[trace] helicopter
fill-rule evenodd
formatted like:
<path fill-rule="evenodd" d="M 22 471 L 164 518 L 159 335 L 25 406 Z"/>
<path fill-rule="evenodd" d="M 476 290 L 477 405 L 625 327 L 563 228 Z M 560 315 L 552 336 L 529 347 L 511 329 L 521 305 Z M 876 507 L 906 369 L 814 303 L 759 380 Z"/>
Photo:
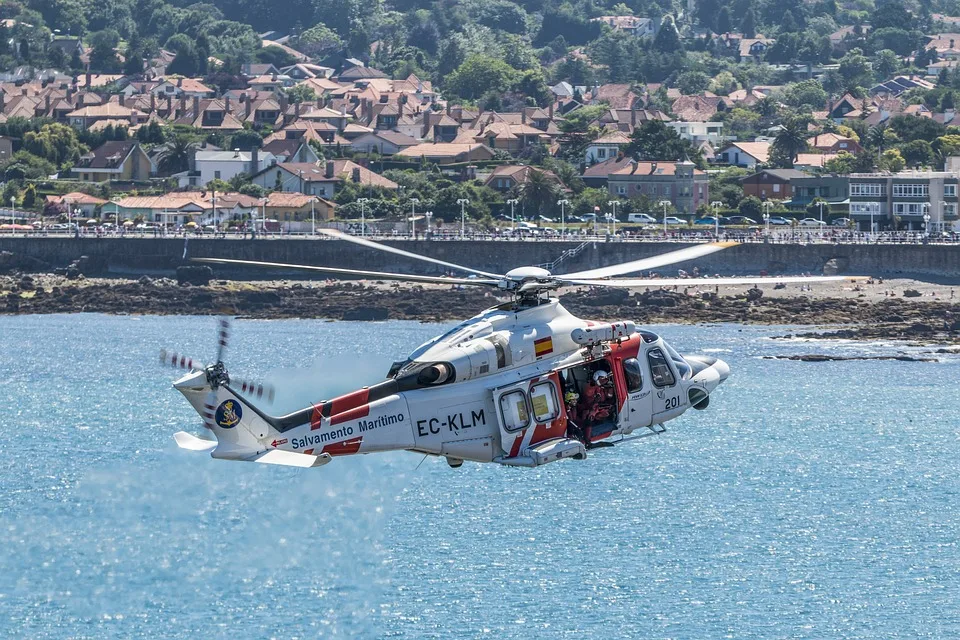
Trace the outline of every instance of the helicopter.
<path fill-rule="evenodd" d="M 623 288 L 857 280 L 855 276 L 726 277 L 665 279 L 616 278 L 706 256 L 736 245 L 735 241 L 706 243 L 624 263 L 560 275 L 538 266 L 523 266 L 498 274 L 451 263 L 333 230 L 322 231 L 333 238 L 469 274 L 465 277 L 443 277 L 230 259 L 194 258 L 193 262 L 304 270 L 339 276 L 489 288 L 510 296 L 509 300 L 477 314 L 419 346 L 403 360 L 394 363 L 383 381 L 278 417 L 263 409 L 275 392 L 268 386 L 232 378 L 223 362 L 230 324 L 221 318 L 216 362 L 208 365 L 175 353 L 161 352 L 162 363 L 189 371 L 172 384 L 201 415 L 213 441 L 180 430 L 174 437 L 179 448 L 210 453 L 213 458 L 298 467 L 318 467 L 330 463 L 334 457 L 401 450 L 442 457 L 454 469 L 466 461 L 532 468 L 565 459 L 585 460 L 590 450 L 665 432 L 665 424 L 691 409 L 707 409 L 711 394 L 731 375 L 729 365 L 714 356 L 681 354 L 658 335 L 628 320 L 596 321 L 575 318 L 551 293 L 563 287 L 578 286 Z"/>

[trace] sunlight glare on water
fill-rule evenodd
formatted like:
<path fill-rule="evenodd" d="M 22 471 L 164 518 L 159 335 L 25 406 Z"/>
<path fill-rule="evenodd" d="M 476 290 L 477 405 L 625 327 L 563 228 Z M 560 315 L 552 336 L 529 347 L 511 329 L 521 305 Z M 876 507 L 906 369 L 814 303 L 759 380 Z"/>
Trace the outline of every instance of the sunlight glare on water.
<path fill-rule="evenodd" d="M 0 317 L 0 449 L 7 463 L 0 470 L 0 530 L 4 535 L 0 569 L 0 636 L 32 638 L 340 638 L 940 638 L 960 635 L 960 580 L 956 387 L 960 369 L 957 356 L 940 356 L 941 363 L 878 361 L 811 363 L 761 359 L 763 355 L 808 353 L 891 354 L 901 347 L 769 340 L 788 329 L 732 326 L 656 326 L 680 352 L 713 352 L 734 370 L 704 412 L 690 411 L 659 437 L 592 452 L 586 462 L 565 461 L 529 471 L 466 463 L 459 471 L 409 453 L 343 458 L 320 469 L 301 470 L 217 461 L 176 449 L 171 434 L 180 429 L 199 432 L 199 418 L 170 386 L 177 373 L 155 364 L 161 347 L 212 359 L 215 325 L 213 318 L 75 316 Z M 394 361 L 447 326 L 403 322 L 236 321 L 226 361 L 234 374 L 277 381 L 283 410 L 376 382 Z"/>

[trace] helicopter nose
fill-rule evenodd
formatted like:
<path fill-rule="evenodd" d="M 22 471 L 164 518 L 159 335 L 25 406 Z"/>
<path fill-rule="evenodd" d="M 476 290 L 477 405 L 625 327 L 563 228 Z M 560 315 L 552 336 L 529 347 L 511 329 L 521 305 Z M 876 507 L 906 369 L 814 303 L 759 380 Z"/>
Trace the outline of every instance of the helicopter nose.
<path fill-rule="evenodd" d="M 730 373 L 730 369 L 729 365 L 722 360 L 718 360 L 711 366 L 717 371 L 719 378 L 719 382 L 723 382 L 729 377 Z"/>

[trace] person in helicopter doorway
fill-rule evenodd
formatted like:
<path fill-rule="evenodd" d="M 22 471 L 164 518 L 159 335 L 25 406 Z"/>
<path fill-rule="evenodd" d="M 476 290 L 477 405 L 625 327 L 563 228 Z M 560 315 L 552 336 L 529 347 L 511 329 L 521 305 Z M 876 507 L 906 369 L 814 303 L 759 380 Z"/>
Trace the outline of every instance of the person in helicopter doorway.
<path fill-rule="evenodd" d="M 578 405 L 578 416 L 585 435 L 587 445 L 594 439 L 613 430 L 615 423 L 614 417 L 615 397 L 612 378 L 608 372 L 602 369 L 597 369 L 590 378 Z"/>
<path fill-rule="evenodd" d="M 569 390 L 564 395 L 564 400 L 567 416 L 567 436 L 579 440 L 585 444 L 587 443 L 586 437 L 580 425 L 581 423 L 578 406 L 580 395 L 573 390 Z"/>

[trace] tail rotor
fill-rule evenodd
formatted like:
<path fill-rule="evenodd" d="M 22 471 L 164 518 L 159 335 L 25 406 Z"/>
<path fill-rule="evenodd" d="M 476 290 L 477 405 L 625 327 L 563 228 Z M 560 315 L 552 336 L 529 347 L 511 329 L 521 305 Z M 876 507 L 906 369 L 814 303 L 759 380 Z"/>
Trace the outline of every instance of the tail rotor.
<path fill-rule="evenodd" d="M 202 414 L 204 426 L 208 429 L 212 429 L 216 418 L 217 401 L 217 389 L 223 385 L 228 385 L 231 390 L 250 399 L 263 400 L 272 403 L 275 396 L 275 390 L 271 385 L 254 382 L 246 379 L 231 377 L 226 368 L 223 359 L 229 344 L 230 322 L 226 317 L 218 319 L 216 359 L 213 364 L 204 365 L 200 360 L 176 352 L 161 350 L 160 361 L 162 365 L 189 372 L 194 371 L 204 371 L 210 390 L 204 402 Z"/>

